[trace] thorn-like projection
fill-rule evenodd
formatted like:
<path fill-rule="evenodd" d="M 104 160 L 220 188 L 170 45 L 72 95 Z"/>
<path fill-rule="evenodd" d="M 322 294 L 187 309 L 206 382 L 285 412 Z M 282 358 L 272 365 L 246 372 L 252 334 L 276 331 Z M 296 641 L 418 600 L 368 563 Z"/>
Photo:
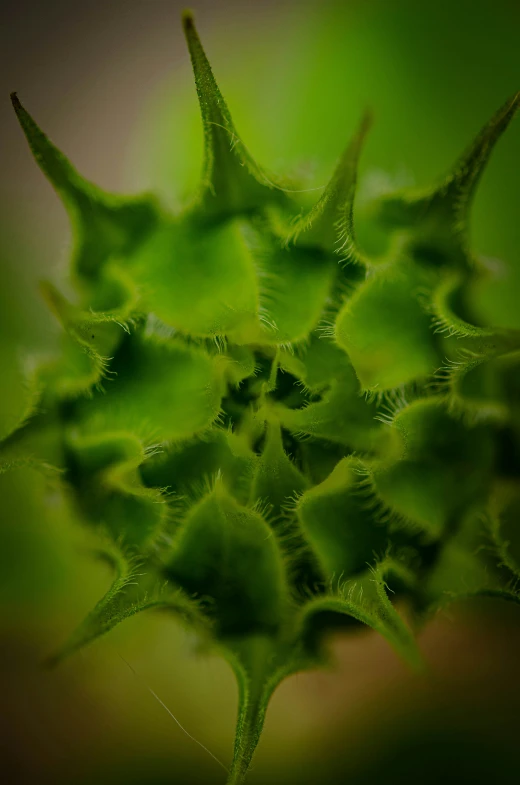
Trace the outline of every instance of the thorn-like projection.
<path fill-rule="evenodd" d="M 520 90 L 501 107 L 484 127 L 474 141 L 460 158 L 445 182 L 444 187 L 446 193 L 453 203 L 457 219 L 464 225 L 467 218 L 467 212 L 481 177 L 496 143 L 509 125 L 520 105 Z"/>
<path fill-rule="evenodd" d="M 39 286 L 41 295 L 50 309 L 63 326 L 66 328 L 78 319 L 79 310 L 69 303 L 66 299 L 56 288 L 53 284 L 47 281 L 42 281 Z"/>
<path fill-rule="evenodd" d="M 321 198 L 311 210 L 295 226 L 288 239 L 288 243 L 326 248 L 339 254 L 343 259 L 363 264 L 363 258 L 356 246 L 354 227 L 354 203 L 357 179 L 358 163 L 364 141 L 372 123 L 372 115 L 368 110 L 364 115 L 356 133 L 344 152 Z"/>
<path fill-rule="evenodd" d="M 124 197 L 107 193 L 82 177 L 70 162 L 53 144 L 22 105 L 16 93 L 11 93 L 11 100 L 18 119 L 36 161 L 42 171 L 60 196 L 70 216 L 73 225 L 76 244 L 74 269 L 79 275 L 90 277 L 96 274 L 109 256 L 129 252 L 150 232 L 157 219 L 157 211 L 154 200 L 150 196 Z"/>
<path fill-rule="evenodd" d="M 268 202 L 285 201 L 282 191 L 262 170 L 253 159 L 237 133 L 228 108 L 221 93 L 195 27 L 193 15 L 186 11 L 183 15 L 183 26 L 191 59 L 202 118 L 204 135 L 204 159 L 202 180 L 199 198 L 206 214 L 221 215 L 249 212 Z"/>
<path fill-rule="evenodd" d="M 435 264 L 450 264 L 465 267 L 473 261 L 469 245 L 469 215 L 472 201 L 479 182 L 496 143 L 508 126 L 520 106 L 520 92 L 517 92 L 497 111 L 462 155 L 445 178 L 439 184 L 429 188 L 391 196 L 383 200 L 378 210 L 378 216 L 388 225 L 417 229 L 418 241 L 413 248 L 425 261 Z"/>
<path fill-rule="evenodd" d="M 12 93 L 10 97 L 15 112 L 36 161 L 57 192 L 65 199 L 71 199 L 76 192 L 85 190 L 87 184 L 64 155 L 58 150 L 41 130 L 34 120 L 21 103 L 16 92 Z M 88 184 L 93 190 L 97 190 L 96 186 Z"/>

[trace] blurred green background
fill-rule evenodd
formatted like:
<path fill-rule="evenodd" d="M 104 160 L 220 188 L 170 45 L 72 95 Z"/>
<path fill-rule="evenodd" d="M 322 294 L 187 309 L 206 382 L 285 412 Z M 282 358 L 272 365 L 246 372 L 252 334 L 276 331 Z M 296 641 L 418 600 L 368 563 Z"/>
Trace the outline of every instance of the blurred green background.
<path fill-rule="evenodd" d="M 520 86 L 520 5 L 514 0 L 392 0 L 352 0 L 348 2 L 225 2 L 193 2 L 199 29 L 240 133 L 256 158 L 273 172 L 291 175 L 308 189 L 322 187 L 366 105 L 374 110 L 376 121 L 362 158 L 360 200 L 375 189 L 410 183 L 424 184 L 443 173 L 497 107 Z M 196 642 L 171 619 L 159 615 L 136 617 L 53 673 L 41 669 L 41 659 L 64 639 L 106 588 L 110 575 L 89 556 L 89 537 L 75 522 L 66 501 L 27 469 L 1 477 L 0 584 L 1 733 L 5 750 L 0 763 L 8 783 L 165 785 L 221 782 L 223 773 L 207 754 L 184 735 L 146 689 L 152 687 L 188 730 L 225 762 L 230 761 L 236 694 L 231 672 L 220 660 L 197 652 Z M 70 238 L 64 210 L 32 160 L 7 102 L 9 91 L 16 90 L 40 124 L 86 176 L 111 191 L 155 190 L 169 206 L 178 207 L 196 183 L 201 164 L 202 136 L 194 87 L 178 18 L 183 5 L 171 0 L 90 0 L 81 4 L 22 0 L 7 7 L 2 28 L 0 127 L 0 344 L 2 425 L 17 408 L 23 359 L 50 348 L 58 331 L 37 295 L 38 280 L 65 275 Z M 432 671 L 424 677 L 410 676 L 383 641 L 368 633 L 331 641 L 338 663 L 335 671 L 293 677 L 275 694 L 250 783 L 354 783 L 517 782 L 519 767 L 516 732 L 520 688 L 517 659 L 520 631 L 518 610 L 483 602 L 437 618 L 421 638 Z M 485 174 L 473 212 L 473 244 L 478 252 L 503 261 L 495 280 L 482 285 L 477 297 L 483 315 L 496 323 L 520 326 L 520 311 L 505 272 L 520 280 L 520 123 L 517 119 L 500 143 Z M 136 667 L 136 679 L 119 655 Z"/>

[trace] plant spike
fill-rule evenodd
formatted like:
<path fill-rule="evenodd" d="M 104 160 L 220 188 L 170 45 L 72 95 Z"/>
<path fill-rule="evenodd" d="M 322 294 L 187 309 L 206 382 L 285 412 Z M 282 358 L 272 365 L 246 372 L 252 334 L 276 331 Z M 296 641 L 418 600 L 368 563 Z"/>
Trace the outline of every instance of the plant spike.
<path fill-rule="evenodd" d="M 372 123 L 372 114 L 366 112 L 355 135 L 345 150 L 321 198 L 305 217 L 299 220 L 291 232 L 287 241 L 311 247 L 324 248 L 340 255 L 343 261 L 367 264 L 356 245 L 354 226 L 354 200 L 356 188 L 358 163 L 364 141 Z"/>
<path fill-rule="evenodd" d="M 172 610 L 230 663 L 240 688 L 235 744 L 228 785 L 243 785 L 261 733 L 268 702 L 277 685 L 291 674 L 327 663 L 326 634 L 348 623 L 377 631 L 415 670 L 424 667 L 414 634 L 433 611 L 460 597 L 492 596 L 519 604 L 518 537 L 513 528 L 519 512 L 520 331 L 473 323 L 471 285 L 478 273 L 465 242 L 470 200 L 493 146 L 519 106 L 519 93 L 498 112 L 442 184 L 417 193 L 384 197 L 371 214 L 385 219 L 387 252 L 375 259 L 356 246 L 353 215 L 358 160 L 371 117 L 366 114 L 318 203 L 303 217 L 297 202 L 263 174 L 237 135 L 189 12 L 182 16 L 201 109 L 205 146 L 202 184 L 194 201 L 178 215 L 168 215 L 149 200 L 110 196 L 83 179 L 40 130 L 14 95 L 13 106 L 36 159 L 70 211 L 76 238 L 72 269 L 78 302 L 68 302 L 51 283 L 42 284 L 43 296 L 63 327 L 63 348 L 32 372 L 30 405 L 19 406 L 0 444 L 0 482 L 19 473 L 35 478 L 56 468 L 72 504 L 70 512 L 99 542 L 96 552 L 116 569 L 114 584 L 51 661 L 53 665 L 143 609 Z"/>
<path fill-rule="evenodd" d="M 379 208 L 381 217 L 385 223 L 410 228 L 416 234 L 415 247 L 416 253 L 435 264 L 450 264 L 464 267 L 473 262 L 469 246 L 469 212 L 476 189 L 496 143 L 507 128 L 520 106 L 520 91 L 505 102 L 482 129 L 472 143 L 456 162 L 446 177 L 433 187 L 403 193 L 383 199 Z"/>
<path fill-rule="evenodd" d="M 157 217 L 155 202 L 150 196 L 125 197 L 108 194 L 82 177 L 63 154 L 50 141 L 23 106 L 16 93 L 11 93 L 12 104 L 35 159 L 42 171 L 60 196 L 71 218 L 76 240 L 74 271 L 80 276 L 91 277 L 96 275 L 109 257 L 120 253 L 125 254 L 138 245 L 155 224 Z"/>
<path fill-rule="evenodd" d="M 202 118 L 204 135 L 204 160 L 200 197 L 204 216 L 229 215 L 251 211 L 268 202 L 284 201 L 282 194 L 256 163 L 236 132 L 229 110 L 219 88 L 195 27 L 193 15 L 186 10 L 182 17 L 184 31 L 190 54 Z"/>
<path fill-rule="evenodd" d="M 480 133 L 455 165 L 447 179 L 444 187 L 449 194 L 456 211 L 456 219 L 461 227 L 465 227 L 468 217 L 468 212 L 478 184 L 497 141 L 507 128 L 520 106 L 520 92 L 518 92 L 505 102 L 482 129 Z"/>

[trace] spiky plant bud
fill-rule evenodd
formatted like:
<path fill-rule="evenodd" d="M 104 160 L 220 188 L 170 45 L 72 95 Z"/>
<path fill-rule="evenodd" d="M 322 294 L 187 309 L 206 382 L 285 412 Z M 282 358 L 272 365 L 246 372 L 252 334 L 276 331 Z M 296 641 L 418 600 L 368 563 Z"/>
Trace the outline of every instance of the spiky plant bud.
<path fill-rule="evenodd" d="M 76 235 L 71 271 L 78 298 L 73 304 L 47 282 L 42 292 L 63 328 L 63 352 L 34 373 L 38 405 L 33 417 L 14 424 L 2 447 L 3 465 L 59 466 L 82 521 L 99 532 L 100 551 L 117 573 L 111 588 L 53 660 L 58 661 L 141 610 L 160 608 L 174 611 L 229 660 L 238 680 L 240 701 L 230 784 L 243 782 L 259 737 L 269 698 L 282 679 L 325 660 L 321 637 L 345 616 L 376 630 L 415 668 L 422 664 L 413 633 L 431 611 L 457 596 L 492 595 L 519 603 L 515 585 L 520 573 L 507 544 L 520 503 L 518 487 L 520 416 L 520 332 L 475 323 L 469 285 L 486 273 L 485 264 L 469 250 L 468 215 L 473 193 L 494 145 L 518 108 L 520 93 L 498 111 L 448 175 L 431 189 L 382 197 L 371 209 L 386 248 L 377 259 L 360 249 L 353 229 L 357 162 L 371 120 L 364 118 L 318 203 L 304 216 L 288 190 L 257 165 L 238 135 L 189 15 L 183 21 L 202 114 L 205 143 L 203 174 L 198 194 L 180 215 L 167 215 L 151 197 L 126 198 L 107 194 L 85 180 L 43 134 L 14 94 L 12 102 L 35 158 L 69 210 Z"/>

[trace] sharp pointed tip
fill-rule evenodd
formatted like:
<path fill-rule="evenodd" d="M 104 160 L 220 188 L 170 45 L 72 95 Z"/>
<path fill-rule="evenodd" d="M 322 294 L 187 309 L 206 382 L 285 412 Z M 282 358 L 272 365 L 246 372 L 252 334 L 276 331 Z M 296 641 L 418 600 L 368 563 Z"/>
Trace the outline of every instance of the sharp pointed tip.
<path fill-rule="evenodd" d="M 43 279 L 38 282 L 38 288 L 40 293 L 43 297 L 47 297 L 55 291 L 54 286 L 47 280 Z"/>
<path fill-rule="evenodd" d="M 194 17 L 191 11 L 187 10 L 182 13 L 182 23 L 184 33 L 191 59 L 194 72 L 197 80 L 197 73 L 203 71 L 211 70 L 199 36 L 195 24 Z"/>
<path fill-rule="evenodd" d="M 16 91 L 10 93 L 10 98 L 12 105 L 14 109 L 17 114 L 23 109 L 22 105 L 18 97 L 18 95 Z"/>
<path fill-rule="evenodd" d="M 501 115 L 508 118 L 510 120 L 515 115 L 517 111 L 520 107 L 520 90 L 511 96 L 505 103 L 502 107 L 497 114 Z"/>
<path fill-rule="evenodd" d="M 45 303 L 60 321 L 64 314 L 66 306 L 66 302 L 65 299 L 52 283 L 46 280 L 40 280 L 38 286 L 39 292 Z"/>
<path fill-rule="evenodd" d="M 364 110 L 360 124 L 361 129 L 365 134 L 371 128 L 374 122 L 375 118 L 375 114 L 373 108 L 370 106 L 366 106 Z"/>
<path fill-rule="evenodd" d="M 513 111 L 516 111 L 520 106 L 520 90 L 514 94 L 510 100 L 510 106 Z"/>
<path fill-rule="evenodd" d="M 17 92 L 10 92 L 10 98 L 12 106 L 24 133 L 28 138 L 28 128 L 36 125 L 31 115 L 24 106 L 20 100 Z"/>
<path fill-rule="evenodd" d="M 193 12 L 189 9 L 185 9 L 182 13 L 181 18 L 183 28 L 185 36 L 188 41 L 194 37 L 198 37 L 195 25 L 195 20 Z"/>
<path fill-rule="evenodd" d="M 358 145 L 362 144 L 370 131 L 374 123 L 374 113 L 371 107 L 366 107 L 363 113 L 360 121 L 358 126 L 358 130 L 355 139 Z"/>
<path fill-rule="evenodd" d="M 520 91 L 518 91 L 509 98 L 501 107 L 490 121 L 488 125 L 497 127 L 501 129 L 501 133 L 507 127 L 516 114 L 520 107 Z"/>

